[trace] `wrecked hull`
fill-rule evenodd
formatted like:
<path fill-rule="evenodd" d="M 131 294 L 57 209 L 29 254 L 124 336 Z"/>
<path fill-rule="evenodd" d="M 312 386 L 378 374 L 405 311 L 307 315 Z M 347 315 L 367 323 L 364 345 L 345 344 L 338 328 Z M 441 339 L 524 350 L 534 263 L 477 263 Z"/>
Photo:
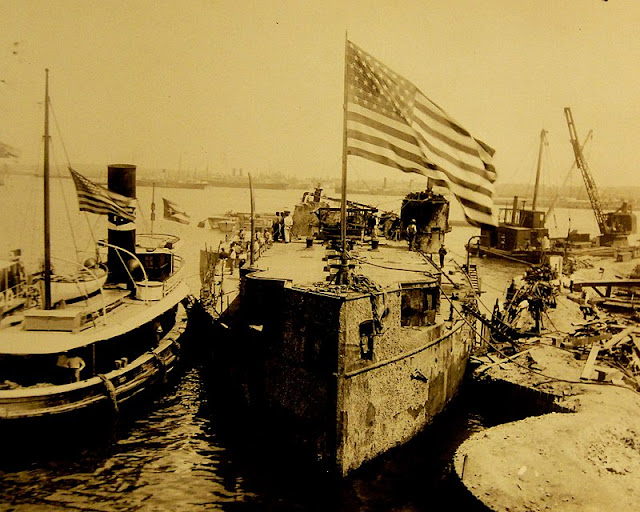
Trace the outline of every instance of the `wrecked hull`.
<path fill-rule="evenodd" d="M 291 275 L 295 270 L 295 253 L 309 261 L 317 247 L 302 248 L 302 244 L 281 244 L 274 247 L 260 260 L 270 272 L 250 269 L 242 279 L 239 298 L 212 326 L 210 353 L 213 359 L 212 374 L 236 412 L 240 403 L 245 406 L 252 424 L 258 424 L 267 441 L 295 448 L 297 456 L 325 472 L 338 476 L 346 475 L 366 462 L 411 439 L 433 421 L 457 393 L 464 376 L 474 337 L 472 321 L 462 314 L 462 293 L 457 290 L 455 313 L 442 297 L 439 278 L 427 278 L 422 274 L 400 276 L 393 270 L 393 279 L 376 288 L 353 290 L 327 285 L 296 285 L 293 281 L 274 277 L 275 257 L 286 262 Z M 426 264 L 418 253 L 408 251 L 403 247 L 381 247 L 368 257 L 375 258 L 393 257 L 398 265 L 408 264 L 402 258 L 412 258 Z"/>

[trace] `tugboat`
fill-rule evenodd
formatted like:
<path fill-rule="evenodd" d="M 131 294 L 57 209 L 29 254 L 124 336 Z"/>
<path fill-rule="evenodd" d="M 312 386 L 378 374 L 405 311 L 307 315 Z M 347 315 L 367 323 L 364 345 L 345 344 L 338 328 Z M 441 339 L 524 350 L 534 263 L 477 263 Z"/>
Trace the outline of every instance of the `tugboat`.
<path fill-rule="evenodd" d="M 543 263 L 546 257 L 550 255 L 561 255 L 562 251 L 551 250 L 551 243 L 546 225 L 545 212 L 537 207 L 538 191 L 541 169 L 543 148 L 546 143 L 546 129 L 541 131 L 535 186 L 532 205 L 529 209 L 520 204 L 518 197 L 514 197 L 512 208 L 501 208 L 499 216 L 499 223 L 497 227 L 488 226 L 483 228 L 477 244 L 470 245 L 466 248 L 472 253 L 515 260 L 522 263 L 535 264 Z"/>
<path fill-rule="evenodd" d="M 183 260 L 174 252 L 179 238 L 171 235 L 136 235 L 133 206 L 118 207 L 132 204 L 136 194 L 136 167 L 126 164 L 108 166 L 109 190 L 96 185 L 72 170 L 81 210 L 109 214 L 108 240 L 97 243 L 107 254 L 107 265 L 97 263 L 95 259 L 86 260 L 75 275 L 63 276 L 54 274 L 51 263 L 49 216 L 49 145 L 48 122 L 49 103 L 48 72 L 45 99 L 45 137 L 44 178 L 45 182 L 44 271 L 26 276 L 19 251 L 14 251 L 1 270 L 5 278 L 1 292 L 3 305 L 0 309 L 0 428 L 34 424 L 39 420 L 64 418 L 90 412 L 110 414 L 119 410 L 121 406 L 152 386 L 162 382 L 174 371 L 181 354 L 181 336 L 188 324 L 184 306 L 190 291 L 182 276 Z"/>

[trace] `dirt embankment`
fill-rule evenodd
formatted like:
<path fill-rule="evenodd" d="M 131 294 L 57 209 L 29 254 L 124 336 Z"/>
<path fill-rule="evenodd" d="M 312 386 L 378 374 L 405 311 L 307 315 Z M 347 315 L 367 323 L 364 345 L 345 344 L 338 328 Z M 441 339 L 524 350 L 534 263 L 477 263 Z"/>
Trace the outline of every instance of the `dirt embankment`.
<path fill-rule="evenodd" d="M 640 511 L 640 393 L 629 388 L 610 384 L 580 383 L 580 377 L 586 362 L 575 358 L 573 354 L 543 340 L 529 350 L 535 373 L 513 363 L 496 364 L 486 372 L 487 378 L 507 381 L 555 394 L 559 404 L 576 412 L 547 414 L 497 426 L 475 434 L 460 446 L 455 457 L 455 470 L 468 490 L 493 510 L 514 512 L 543 510 L 562 511 Z M 551 313 L 550 320 L 559 331 L 567 332 L 583 319 L 576 305 L 562 297 L 557 309 Z M 611 272 L 627 271 L 618 265 Z"/>

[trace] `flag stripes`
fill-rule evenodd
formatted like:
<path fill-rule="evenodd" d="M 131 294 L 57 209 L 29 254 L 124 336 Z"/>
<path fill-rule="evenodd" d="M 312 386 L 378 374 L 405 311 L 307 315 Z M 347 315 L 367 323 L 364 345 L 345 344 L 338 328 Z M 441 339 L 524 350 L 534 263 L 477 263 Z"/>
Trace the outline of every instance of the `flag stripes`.
<path fill-rule="evenodd" d="M 68 168 L 71 174 L 76 188 L 79 206 L 79 210 L 102 215 L 111 214 L 133 222 L 135 218 L 133 203 L 132 199 L 116 193 L 94 183 L 71 168 Z"/>
<path fill-rule="evenodd" d="M 438 187 L 445 185 L 458 199 L 468 222 L 475 225 L 497 225 L 493 204 L 494 183 L 496 178 L 495 168 L 492 163 L 493 149 L 472 137 L 469 132 L 456 122 L 439 107 L 420 92 L 415 86 L 349 41 L 347 45 L 346 122 L 347 154 L 357 156 L 407 172 L 422 174 L 432 179 Z"/>

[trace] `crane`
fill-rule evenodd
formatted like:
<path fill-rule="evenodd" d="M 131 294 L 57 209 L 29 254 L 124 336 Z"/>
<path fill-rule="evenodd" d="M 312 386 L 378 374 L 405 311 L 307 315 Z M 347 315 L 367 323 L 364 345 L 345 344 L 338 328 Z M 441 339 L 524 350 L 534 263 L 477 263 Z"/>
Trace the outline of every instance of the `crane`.
<path fill-rule="evenodd" d="M 630 233 L 635 232 L 636 226 L 636 220 L 626 202 L 616 211 L 607 214 L 603 213 L 597 187 L 582 153 L 570 107 L 565 107 L 564 111 L 568 126 L 572 145 L 575 156 L 576 165 L 581 172 L 589 199 L 600 231 L 600 245 L 618 245 L 627 243 L 627 237 Z"/>
<path fill-rule="evenodd" d="M 582 174 L 589 199 L 591 203 L 601 234 L 606 234 L 608 230 L 602 211 L 601 205 L 597 188 L 582 152 L 578 139 L 576 130 L 570 107 L 565 107 L 564 112 L 567 120 L 571 141 L 575 156 L 576 165 Z"/>

